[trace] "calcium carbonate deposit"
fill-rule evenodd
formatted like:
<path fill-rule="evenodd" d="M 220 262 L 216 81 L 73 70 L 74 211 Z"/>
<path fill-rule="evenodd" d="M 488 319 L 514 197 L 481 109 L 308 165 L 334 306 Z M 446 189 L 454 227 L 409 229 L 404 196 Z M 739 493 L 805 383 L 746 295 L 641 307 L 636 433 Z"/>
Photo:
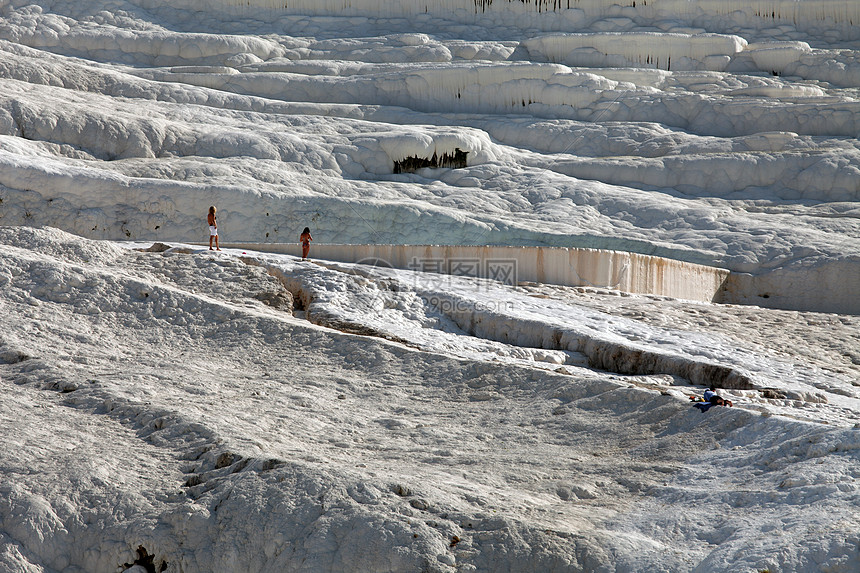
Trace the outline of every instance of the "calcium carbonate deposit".
<path fill-rule="evenodd" d="M 0 0 L 0 573 L 461 572 L 857 572 L 860 565 L 860 3 L 850 0 L 75 0 Z M 727 278 L 712 301 L 622 291 L 620 279 L 594 282 L 583 269 L 566 269 L 567 284 L 546 284 L 525 276 L 543 263 L 508 257 L 438 257 L 432 248 L 404 265 L 375 256 L 353 261 L 318 258 L 324 244 L 409 245 L 566 247 L 645 255 L 702 265 Z M 313 236 L 309 261 L 270 246 L 296 242 L 306 226 Z M 215 205 L 221 251 L 209 250 L 206 213 Z M 694 407 L 709 386 L 732 406 Z"/>

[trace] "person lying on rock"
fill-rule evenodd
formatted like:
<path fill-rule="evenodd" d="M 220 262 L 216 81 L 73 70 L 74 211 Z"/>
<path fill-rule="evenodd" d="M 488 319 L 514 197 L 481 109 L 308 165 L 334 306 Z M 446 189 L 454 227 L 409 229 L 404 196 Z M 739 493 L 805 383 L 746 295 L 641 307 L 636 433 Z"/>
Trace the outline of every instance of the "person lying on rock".
<path fill-rule="evenodd" d="M 703 413 L 713 406 L 727 406 L 729 407 L 733 406 L 732 402 L 718 395 L 714 387 L 711 387 L 704 392 L 701 402 L 697 400 L 694 406 L 700 409 Z M 696 399 L 695 397 L 691 397 L 691 399 Z"/>

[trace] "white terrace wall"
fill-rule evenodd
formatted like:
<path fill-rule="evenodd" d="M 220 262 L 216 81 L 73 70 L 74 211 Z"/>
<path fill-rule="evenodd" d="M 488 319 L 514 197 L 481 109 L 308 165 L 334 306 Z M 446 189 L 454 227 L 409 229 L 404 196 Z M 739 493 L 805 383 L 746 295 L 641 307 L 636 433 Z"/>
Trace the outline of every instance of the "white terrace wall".
<path fill-rule="evenodd" d="M 753 305 L 777 309 L 860 315 L 860 256 L 848 255 L 838 259 L 800 259 L 785 266 L 755 275 L 733 271 L 724 284 L 722 292 L 715 302 Z"/>
<path fill-rule="evenodd" d="M 344 262 L 360 262 L 402 269 L 420 270 L 492 278 L 506 282 L 534 282 L 571 286 L 584 286 L 618 290 L 631 293 L 650 294 L 707 302 L 719 300 L 721 289 L 729 274 L 728 270 L 646 255 L 606 250 L 547 247 L 385 245 L 312 244 L 311 255 L 314 259 Z M 278 253 L 300 256 L 300 244 L 229 244 L 222 247 Z"/>
<path fill-rule="evenodd" d="M 227 7 L 260 8 L 282 11 L 286 13 L 386 17 L 398 17 L 425 14 L 456 16 L 460 13 L 476 16 L 494 12 L 557 14 L 572 10 L 581 12 L 589 16 L 632 16 L 638 13 L 648 17 L 689 17 L 694 16 L 744 14 L 745 21 L 755 18 L 793 22 L 822 20 L 834 23 L 856 23 L 860 9 L 857 0 L 565 0 L 300 0 L 172 0 L 171 5 L 182 8 L 190 7 L 202 10 Z M 136 0 L 137 4 L 155 6 L 164 4 L 163 0 Z"/>
<path fill-rule="evenodd" d="M 784 23 L 800 29 L 816 29 L 833 32 L 841 30 L 851 37 L 856 37 L 856 26 L 860 18 L 860 1 L 856 0 L 520 0 L 171 0 L 131 0 L 136 4 L 148 8 L 158 8 L 168 4 L 173 8 L 205 11 L 226 10 L 239 14 L 260 9 L 289 14 L 355 16 L 378 18 L 420 17 L 425 15 L 440 16 L 456 21 L 472 23 L 480 21 L 559 31 L 581 29 L 590 19 L 612 17 L 674 20 L 700 26 L 702 20 L 722 22 L 726 25 L 740 24 L 746 27 L 770 27 Z"/>

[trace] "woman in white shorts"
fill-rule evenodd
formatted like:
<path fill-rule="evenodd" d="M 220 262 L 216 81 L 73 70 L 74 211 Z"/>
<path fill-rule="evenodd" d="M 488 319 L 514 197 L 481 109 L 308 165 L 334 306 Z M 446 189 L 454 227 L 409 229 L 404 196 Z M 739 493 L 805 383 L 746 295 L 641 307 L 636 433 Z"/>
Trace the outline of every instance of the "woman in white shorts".
<path fill-rule="evenodd" d="M 216 214 L 216 206 L 210 206 L 208 216 L 208 222 L 210 235 L 209 240 L 209 249 L 213 251 L 213 237 L 214 239 L 215 248 L 220 251 L 218 239 L 217 221 Z"/>

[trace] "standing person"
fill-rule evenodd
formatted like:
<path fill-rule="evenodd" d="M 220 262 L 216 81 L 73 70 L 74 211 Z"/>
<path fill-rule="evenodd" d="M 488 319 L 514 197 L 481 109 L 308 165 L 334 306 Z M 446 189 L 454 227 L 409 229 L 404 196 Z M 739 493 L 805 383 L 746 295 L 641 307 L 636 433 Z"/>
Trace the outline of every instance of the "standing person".
<path fill-rule="evenodd" d="M 307 260 L 310 246 L 310 243 L 313 239 L 310 232 L 309 228 L 305 227 L 300 237 L 300 241 L 302 245 L 302 260 Z"/>
<path fill-rule="evenodd" d="M 216 207 L 214 206 L 210 206 L 208 216 L 209 234 L 210 232 L 209 243 L 209 250 L 213 250 L 213 238 L 217 250 L 220 251 L 217 226 Z"/>

